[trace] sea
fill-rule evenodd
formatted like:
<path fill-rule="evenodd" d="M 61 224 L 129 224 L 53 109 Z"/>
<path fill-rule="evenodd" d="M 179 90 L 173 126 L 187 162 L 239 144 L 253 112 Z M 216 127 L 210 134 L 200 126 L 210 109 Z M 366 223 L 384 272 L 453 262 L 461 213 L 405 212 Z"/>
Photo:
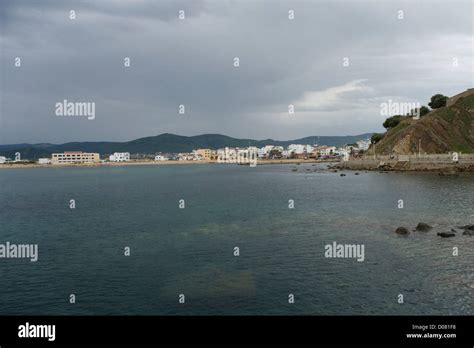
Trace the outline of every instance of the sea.
<path fill-rule="evenodd" d="M 329 172 L 324 164 L 278 165 L 259 165 L 255 167 L 225 164 L 115 166 L 0 169 L 0 243 L 38 245 L 38 258 L 35 262 L 27 258 L 0 258 L 0 315 L 474 315 L 474 236 L 463 235 L 456 227 L 474 223 L 474 175 L 466 173 L 456 177 L 440 177 L 436 173 L 352 172 Z M 328 257 L 327 249 L 332 245 L 364 246 L 363 260 L 348 256 Z M 429 233 L 413 231 L 420 221 L 434 227 Z M 457 231 L 454 238 L 442 238 L 436 234 L 453 229 Z M 394 232 L 400 225 L 409 228 L 409 235 L 399 235 Z"/>

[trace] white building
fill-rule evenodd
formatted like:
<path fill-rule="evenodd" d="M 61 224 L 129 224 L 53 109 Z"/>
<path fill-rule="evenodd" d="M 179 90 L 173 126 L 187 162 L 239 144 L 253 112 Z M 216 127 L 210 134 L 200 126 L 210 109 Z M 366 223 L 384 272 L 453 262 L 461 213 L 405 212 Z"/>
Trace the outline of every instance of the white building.
<path fill-rule="evenodd" d="M 305 145 L 297 144 L 290 144 L 288 147 L 288 151 L 292 153 L 299 154 L 303 154 L 305 150 Z"/>
<path fill-rule="evenodd" d="M 334 154 L 342 157 L 344 161 L 347 161 L 349 159 L 351 152 L 351 148 L 349 147 L 339 147 L 334 153 Z"/>
<path fill-rule="evenodd" d="M 299 154 L 310 153 L 314 150 L 313 146 L 309 145 L 297 144 L 290 144 L 288 147 L 288 151 L 291 153 Z"/>
<path fill-rule="evenodd" d="M 264 148 L 266 153 L 268 153 L 276 147 L 273 145 L 265 145 Z"/>
<path fill-rule="evenodd" d="M 160 155 L 156 155 L 155 157 L 155 161 L 167 161 L 168 159 L 167 157 Z"/>
<path fill-rule="evenodd" d="M 324 147 L 320 148 L 320 155 L 323 156 L 329 156 L 335 153 L 336 151 L 336 147 L 334 146 L 330 146 L 328 147 Z"/>
<path fill-rule="evenodd" d="M 268 157 L 270 154 L 272 150 L 280 151 L 280 152 L 284 150 L 282 146 L 266 145 L 261 148 L 257 149 L 257 154 L 259 158 L 261 158 Z"/>
<path fill-rule="evenodd" d="M 275 147 L 272 145 L 266 145 L 261 148 L 257 149 L 257 154 L 259 158 L 263 158 L 268 156 L 270 153 Z"/>
<path fill-rule="evenodd" d="M 349 153 L 350 154 L 353 147 L 347 146 L 342 146 L 334 151 L 333 154 L 338 155 L 343 155 L 347 153 Z"/>
<path fill-rule="evenodd" d="M 237 163 L 242 164 L 248 164 L 251 166 L 256 166 L 257 164 L 258 152 L 258 148 L 256 147 L 249 147 L 245 149 L 238 149 L 237 154 Z"/>
<path fill-rule="evenodd" d="M 275 146 L 271 145 L 267 145 L 263 147 L 264 152 L 267 157 L 269 155 L 271 151 L 275 149 L 276 151 Z"/>
<path fill-rule="evenodd" d="M 357 145 L 360 150 L 367 151 L 369 149 L 370 145 L 370 140 L 368 139 L 366 140 L 361 140 L 356 142 Z"/>
<path fill-rule="evenodd" d="M 115 152 L 114 154 L 109 156 L 109 160 L 113 162 L 121 162 L 130 161 L 130 153 L 128 152 L 118 153 L 120 152 Z"/>
<path fill-rule="evenodd" d="M 238 148 L 230 148 L 226 147 L 223 149 L 218 149 L 218 163 L 237 163 L 237 152 Z"/>
<path fill-rule="evenodd" d="M 4 164 L 6 161 L 6 157 L 2 156 L 0 156 L 0 164 Z"/>
<path fill-rule="evenodd" d="M 51 160 L 48 158 L 39 158 L 38 160 L 38 164 L 51 164 Z"/>
<path fill-rule="evenodd" d="M 178 160 L 183 161 L 189 161 L 196 160 L 194 153 L 179 153 L 178 156 Z"/>

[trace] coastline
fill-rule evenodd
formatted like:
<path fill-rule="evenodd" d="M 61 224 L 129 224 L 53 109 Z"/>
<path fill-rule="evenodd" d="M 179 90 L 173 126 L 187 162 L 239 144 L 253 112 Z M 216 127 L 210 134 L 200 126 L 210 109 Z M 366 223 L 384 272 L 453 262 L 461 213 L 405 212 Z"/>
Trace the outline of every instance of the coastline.
<path fill-rule="evenodd" d="M 342 170 L 355 170 L 378 171 L 414 172 L 437 172 L 441 175 L 454 175 L 459 172 L 474 172 L 474 162 L 471 160 L 461 160 L 456 162 L 451 160 L 448 161 L 439 159 L 431 160 L 412 160 L 410 161 L 384 160 L 359 159 L 357 160 L 342 161 L 331 167 L 331 169 Z"/>
<path fill-rule="evenodd" d="M 90 167 L 118 167 L 127 166 L 158 165 L 202 165 L 233 164 L 231 163 L 219 163 L 215 161 L 206 160 L 196 161 L 189 160 L 177 161 L 168 160 L 170 161 L 139 161 L 117 162 L 86 163 L 66 164 L 49 164 L 27 163 L 16 163 L 0 164 L 0 169 L 17 168 L 67 168 Z M 338 160 L 327 160 L 305 159 L 288 159 L 278 160 L 261 160 L 257 161 L 257 165 L 282 164 L 296 164 L 294 165 L 305 163 L 338 163 Z M 236 162 L 235 165 L 239 165 Z"/>
<path fill-rule="evenodd" d="M 325 163 L 329 164 L 329 170 L 378 171 L 417 172 L 436 172 L 447 175 L 453 175 L 459 172 L 474 172 L 474 162 L 470 160 L 457 162 L 440 160 L 435 160 L 420 162 L 413 161 L 409 162 L 399 162 L 395 160 L 386 160 L 363 158 L 365 159 L 352 159 L 348 161 L 341 161 L 338 159 L 327 159 L 323 160 L 309 159 L 274 159 L 258 160 L 256 165 L 294 164 L 292 165 Z M 0 169 L 37 168 L 72 168 L 105 167 L 144 166 L 179 165 L 217 165 L 221 164 L 230 165 L 248 165 L 250 164 L 227 163 L 219 163 L 214 160 L 203 160 L 199 161 L 185 160 L 154 161 L 132 160 L 133 161 L 121 162 L 81 163 L 67 164 L 49 164 L 27 163 L 10 163 L 0 164 Z"/>

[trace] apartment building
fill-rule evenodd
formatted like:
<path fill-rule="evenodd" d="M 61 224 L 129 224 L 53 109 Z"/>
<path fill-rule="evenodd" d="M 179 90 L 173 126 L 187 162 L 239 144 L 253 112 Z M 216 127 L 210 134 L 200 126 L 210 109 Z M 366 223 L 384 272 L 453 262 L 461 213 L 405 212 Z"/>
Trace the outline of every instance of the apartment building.
<path fill-rule="evenodd" d="M 125 152 L 119 153 L 120 152 L 115 152 L 114 154 L 109 156 L 109 160 L 115 162 L 121 162 L 130 161 L 130 154 L 129 152 Z"/>
<path fill-rule="evenodd" d="M 195 152 L 196 156 L 201 158 L 203 160 L 211 160 L 212 158 L 212 153 L 211 149 L 196 149 Z"/>
<path fill-rule="evenodd" d="M 96 163 L 100 162 L 100 157 L 99 153 L 84 153 L 80 151 L 69 151 L 71 152 L 57 153 L 53 153 L 51 160 L 52 164 L 63 164 L 84 163 Z"/>

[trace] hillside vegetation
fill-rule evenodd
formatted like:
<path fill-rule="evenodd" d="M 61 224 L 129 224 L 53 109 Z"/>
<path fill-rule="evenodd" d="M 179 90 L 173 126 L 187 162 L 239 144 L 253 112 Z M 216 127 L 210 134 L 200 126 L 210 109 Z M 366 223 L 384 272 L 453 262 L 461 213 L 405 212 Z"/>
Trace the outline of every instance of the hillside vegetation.
<path fill-rule="evenodd" d="M 416 120 L 411 117 L 403 117 L 399 123 L 385 133 L 381 140 L 376 143 L 375 150 L 377 154 L 413 154 L 418 153 L 420 145 L 420 152 L 430 154 L 439 154 L 451 152 L 474 153 L 474 89 L 470 89 L 448 99 L 446 106 L 432 110 L 426 115 L 420 119 Z M 369 152 L 373 151 L 372 147 Z"/>

